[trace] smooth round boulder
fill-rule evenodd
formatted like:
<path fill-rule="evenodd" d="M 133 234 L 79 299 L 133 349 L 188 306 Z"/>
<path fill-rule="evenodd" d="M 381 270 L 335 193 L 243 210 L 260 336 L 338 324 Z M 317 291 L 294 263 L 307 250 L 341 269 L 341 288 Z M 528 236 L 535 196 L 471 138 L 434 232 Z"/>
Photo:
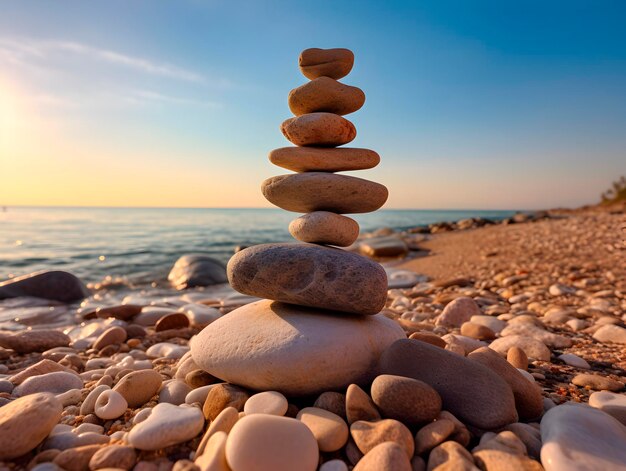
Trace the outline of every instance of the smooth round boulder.
<path fill-rule="evenodd" d="M 317 112 L 324 112 L 333 113 L 339 115 L 344 115 L 355 112 L 362 107 L 365 101 L 365 93 L 359 88 L 341 83 L 331 78 L 323 76 L 315 79 L 301 86 L 294 89 L 289 93 L 288 100 L 289 107 L 293 114 L 297 116 Z"/>
<path fill-rule="evenodd" d="M 407 339 L 395 341 L 383 354 L 380 360 L 380 373 L 409 377 L 425 382 L 434 388 L 441 396 L 443 408 L 458 417 L 462 422 L 484 430 L 496 429 L 517 421 L 517 414 L 513 392 L 507 383 L 498 375 L 485 366 L 462 356 L 424 342 Z"/>
<path fill-rule="evenodd" d="M 306 471 L 313 471 L 317 469 L 319 454 L 317 442 L 313 434 L 306 425 L 296 419 L 271 415 L 259 414 L 242 417 L 233 427 L 228 435 L 226 446 L 226 459 L 232 471 L 291 471 L 295 470 Z"/>
<path fill-rule="evenodd" d="M 378 153 L 372 150 L 359 148 L 329 148 L 307 147 L 285 147 L 272 150 L 269 154 L 269 159 L 272 164 L 300 173 L 305 172 L 336 172 L 368 169 L 376 167 L 380 161 L 380 157 Z"/>
<path fill-rule="evenodd" d="M 333 245 L 342 247 L 346 247 L 355 242 L 359 234 L 359 224 L 351 218 L 334 213 L 325 211 L 318 211 L 306 214 L 292 221 L 289 226 L 289 233 L 296 239 L 300 241 L 309 243 Z"/>
<path fill-rule="evenodd" d="M 365 213 L 375 211 L 384 205 L 388 197 L 388 190 L 384 185 L 355 177 L 330 173 L 316 172 L 308 172 L 306 173 L 292 174 L 276 176 L 266 179 L 262 184 L 262 193 L 269 202 L 285 210 L 302 213 L 308 213 L 316 211 L 326 211 L 343 214 L 352 213 Z"/>
<path fill-rule="evenodd" d="M 316 78 L 324 76 L 339 79 L 350 73 L 354 63 L 354 54 L 350 50 L 343 48 L 322 49 L 318 48 L 310 48 L 301 52 L 299 59 L 299 67 L 304 76 L 312 80 Z"/>
<path fill-rule="evenodd" d="M 334 147 L 346 144 L 352 141 L 356 136 L 356 128 L 350 121 L 338 115 L 330 113 L 316 112 L 318 113 L 311 113 L 287 119 L 281 124 L 280 128 L 283 134 L 289 141 L 298 146 L 309 146 Z"/>
<path fill-rule="evenodd" d="M 373 382 L 371 388 L 371 395 L 374 402 L 384 417 L 398 420 L 412 426 L 432 421 L 440 414 L 442 405 L 441 397 L 432 387 L 425 383 L 415 379 L 391 375 L 379 375 Z"/>
<path fill-rule="evenodd" d="M 310 244 L 295 244 L 284 243 L 256 245 L 240 251 L 229 260 L 227 270 L 229 282 L 234 289 L 244 294 L 294 304 L 350 313 L 369 315 L 376 314 L 383 308 L 387 297 L 387 278 L 384 269 L 377 263 L 353 253 L 338 249 Z"/>
<path fill-rule="evenodd" d="M 15 400 L 5 405 L 0 408 L 0 460 L 10 460 L 18 457 L 32 450 L 46 438 L 60 419 L 63 407 L 60 401 L 51 394 L 45 393 L 36 393 Z"/>
<path fill-rule="evenodd" d="M 194 361 L 202 368 L 214 376 L 226 381 L 255 390 L 274 390 L 290 396 L 319 394 L 324 391 L 344 389 L 351 383 L 364 384 L 372 380 L 376 372 L 376 363 L 382 351 L 398 339 L 405 337 L 404 331 L 392 320 L 381 315 L 371 316 L 349 316 L 327 311 L 263 300 L 238 308 L 211 324 L 191 340 L 191 350 Z"/>

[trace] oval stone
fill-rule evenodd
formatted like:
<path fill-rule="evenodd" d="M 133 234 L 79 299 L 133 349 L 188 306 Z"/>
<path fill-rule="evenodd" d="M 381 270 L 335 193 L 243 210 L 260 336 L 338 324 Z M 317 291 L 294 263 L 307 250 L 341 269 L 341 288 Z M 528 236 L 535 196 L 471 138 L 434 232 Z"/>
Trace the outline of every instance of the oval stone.
<path fill-rule="evenodd" d="M 334 213 L 325 211 L 318 211 L 306 214 L 292 221 L 289 226 L 289 231 L 294 238 L 303 242 L 319 244 L 324 244 L 345 247 L 350 245 L 355 242 L 359 234 L 359 224 L 351 218 Z"/>
<path fill-rule="evenodd" d="M 269 161 L 275 165 L 297 172 L 310 172 L 314 171 L 325 172 L 336 172 L 369 169 L 377 166 L 380 161 L 380 157 L 378 153 L 372 150 L 359 148 L 330 148 L 308 147 L 285 147 L 272 150 L 269 154 Z"/>
<path fill-rule="evenodd" d="M 387 296 L 387 276 L 381 265 L 356 254 L 338 249 L 310 244 L 300 244 L 278 243 L 252 246 L 237 253 L 228 261 L 227 272 L 230 284 L 235 290 L 248 295 L 300 305 L 366 315 L 378 313 L 384 306 Z"/>
<path fill-rule="evenodd" d="M 386 202 L 388 195 L 388 189 L 381 184 L 350 176 L 319 172 L 302 173 L 276 176 L 265 180 L 261 188 L 265 198 L 273 204 L 285 210 L 302 213 L 308 213 L 316 211 L 328 211 L 338 213 L 364 213 L 376 211 Z"/>
<path fill-rule="evenodd" d="M 294 89 L 289 93 L 288 102 L 291 111 L 297 116 L 310 113 L 319 112 L 324 112 L 333 113 L 339 115 L 345 115 L 356 111 L 362 107 L 365 101 L 365 94 L 361 89 L 341 83 L 331 78 L 323 76 L 315 79 L 299 87 Z"/>
<path fill-rule="evenodd" d="M 5 405 L 0 408 L 0 460 L 10 460 L 18 457 L 34 449 L 51 431 L 60 419 L 63 408 L 61 402 L 51 394 L 45 393 L 35 393 L 15 400 Z"/>
<path fill-rule="evenodd" d="M 209 325 L 191 341 L 192 356 L 198 365 L 213 375 L 223 380 L 255 390 L 276 390 L 288 396 L 316 394 L 326 391 L 344 389 L 351 383 L 367 384 L 376 374 L 376 363 L 382 351 L 397 339 L 404 338 L 404 332 L 394 321 L 381 315 L 371 316 L 349 316 L 321 310 L 263 300 L 239 308 Z"/>
<path fill-rule="evenodd" d="M 518 420 L 513 393 L 510 387 L 502 378 L 485 366 L 462 356 L 420 341 L 405 339 L 396 342 L 385 351 L 380 360 L 380 373 L 409 377 L 425 382 L 434 388 L 441 397 L 444 409 L 451 412 L 464 423 L 485 430 L 496 429 Z"/>
<path fill-rule="evenodd" d="M 339 79 L 350 73 L 354 63 L 354 54 L 350 50 L 343 48 L 322 49 L 318 48 L 310 48 L 301 52 L 299 59 L 299 67 L 304 76 L 312 80 L 316 78 L 324 76 Z"/>
<path fill-rule="evenodd" d="M 226 446 L 226 459 L 232 471 L 291 471 L 295 470 L 310 471 L 317 469 L 318 459 L 318 450 L 317 441 L 308 427 L 296 419 L 262 414 L 255 414 L 249 416 L 245 416 L 236 423 L 228 435 Z"/>
<path fill-rule="evenodd" d="M 298 146 L 310 146 L 333 147 L 349 143 L 356 137 L 356 129 L 352 123 L 346 119 L 338 115 L 330 113 L 319 112 L 308 114 L 285 120 L 281 125 L 281 130 L 283 134 L 289 141 Z"/>

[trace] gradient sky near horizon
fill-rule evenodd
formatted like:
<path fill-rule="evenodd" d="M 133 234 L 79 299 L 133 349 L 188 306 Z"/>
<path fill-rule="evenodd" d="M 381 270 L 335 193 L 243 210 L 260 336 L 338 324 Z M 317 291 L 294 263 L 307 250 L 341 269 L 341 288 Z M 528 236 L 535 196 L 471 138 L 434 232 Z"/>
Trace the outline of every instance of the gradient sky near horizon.
<path fill-rule="evenodd" d="M 426 209 L 529 209 L 594 203 L 613 180 L 626 172 L 626 4 L 622 1 L 386 1 L 167 1 L 45 2 L 23 0 L 2 2 L 0 18 L 0 205 L 235 207 L 269 206 L 259 190 L 262 179 L 286 172 L 268 163 L 267 151 L 288 145 L 277 126 L 289 116 L 287 92 L 306 81 L 297 68 L 298 52 L 309 47 L 347 47 L 355 51 L 355 69 L 342 81 L 362 88 L 368 97 L 364 108 L 348 117 L 357 126 L 358 136 L 349 146 L 373 148 L 382 155 L 380 167 L 357 175 L 386 184 L 391 192 L 386 207 Z"/>

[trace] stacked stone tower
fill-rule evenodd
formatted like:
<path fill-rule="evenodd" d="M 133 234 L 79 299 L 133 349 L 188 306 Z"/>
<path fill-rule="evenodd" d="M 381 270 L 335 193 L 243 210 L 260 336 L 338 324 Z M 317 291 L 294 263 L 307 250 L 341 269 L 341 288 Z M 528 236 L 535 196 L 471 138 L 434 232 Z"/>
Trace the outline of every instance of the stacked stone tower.
<path fill-rule="evenodd" d="M 305 214 L 292 221 L 288 229 L 300 243 L 263 244 L 244 249 L 233 256 L 228 265 L 228 279 L 233 288 L 242 293 L 267 299 L 237 309 L 206 328 L 192 344 L 192 355 L 199 365 L 218 378 L 254 389 L 273 389 L 289 394 L 309 394 L 365 381 L 374 374 L 373 367 L 382 349 L 396 339 L 406 337 L 398 325 L 378 313 L 384 306 L 387 295 L 387 276 L 379 264 L 357 254 L 334 247 L 350 246 L 358 237 L 359 227 L 356 221 L 342 214 L 373 212 L 385 203 L 388 193 L 384 185 L 335 172 L 369 169 L 377 165 L 380 159 L 376 152 L 365 149 L 337 147 L 352 142 L 356 135 L 355 126 L 342 116 L 360 109 L 366 99 L 362 90 L 336 81 L 349 73 L 355 59 L 348 49 L 307 49 L 300 54 L 300 71 L 311 81 L 289 92 L 289 107 L 295 116 L 282 123 L 281 129 L 286 138 L 297 146 L 273 150 L 269 156 L 271 163 L 296 172 L 267 179 L 262 185 L 262 192 L 270 202 L 286 210 Z"/>

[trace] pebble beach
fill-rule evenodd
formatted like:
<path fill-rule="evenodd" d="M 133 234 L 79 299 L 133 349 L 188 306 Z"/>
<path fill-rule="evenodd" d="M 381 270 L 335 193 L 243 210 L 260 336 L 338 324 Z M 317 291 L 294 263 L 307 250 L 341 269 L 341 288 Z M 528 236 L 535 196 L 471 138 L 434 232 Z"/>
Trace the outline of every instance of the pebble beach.
<path fill-rule="evenodd" d="M 98 285 L 87 285 L 71 273 L 49 270 L 0 282 L 0 315 L 11 320 L 0 334 L 0 470 L 273 471 L 626 470 L 626 281 L 625 246 L 626 215 L 623 206 L 519 214 L 496 222 L 478 217 L 399 230 L 384 227 L 366 234 L 345 214 L 375 212 L 387 200 L 387 189 L 379 183 L 334 173 L 372 168 L 379 163 L 378 153 L 365 149 L 334 148 L 351 142 L 357 130 L 343 115 L 359 110 L 366 98 L 360 89 L 336 81 L 350 73 L 355 56 L 346 49 L 307 49 L 299 57 L 300 70 L 310 81 L 289 93 L 289 105 L 295 116 L 282 123 L 281 131 L 295 146 L 271 151 L 270 162 L 296 172 L 272 177 L 261 184 L 264 196 L 279 208 L 304 214 L 290 223 L 289 232 L 299 243 L 269 243 L 237 248 L 228 265 L 205 255 L 182 256 L 169 271 L 170 289 L 142 289 L 121 294 Z"/>

